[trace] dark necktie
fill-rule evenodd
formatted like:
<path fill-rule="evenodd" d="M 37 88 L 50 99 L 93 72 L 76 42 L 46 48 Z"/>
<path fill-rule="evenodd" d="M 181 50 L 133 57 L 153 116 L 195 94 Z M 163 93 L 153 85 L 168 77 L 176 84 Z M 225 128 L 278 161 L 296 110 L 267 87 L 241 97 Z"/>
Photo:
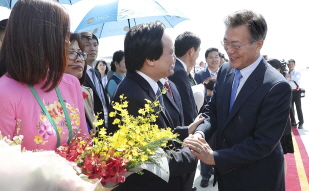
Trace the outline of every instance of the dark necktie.
<path fill-rule="evenodd" d="M 242 76 L 239 69 L 235 69 L 235 73 L 234 82 L 233 84 L 231 93 L 230 98 L 230 106 L 229 111 L 231 110 L 235 100 L 237 91 L 239 84 L 240 80 L 242 77 Z"/>
<path fill-rule="evenodd" d="M 172 91 L 168 82 L 167 80 L 164 85 L 167 89 L 168 92 L 173 99 L 174 99 Z"/>
<path fill-rule="evenodd" d="M 193 77 L 192 77 L 191 73 L 188 74 L 190 85 L 191 86 L 197 85 L 197 83 Z"/>
<path fill-rule="evenodd" d="M 100 83 L 99 83 L 95 74 L 95 71 L 92 67 L 90 70 L 92 73 L 92 79 L 96 90 L 99 95 L 99 97 L 101 101 L 103 104 L 104 106 L 105 104 L 105 102 L 103 94 L 102 89 L 100 86 Z"/>

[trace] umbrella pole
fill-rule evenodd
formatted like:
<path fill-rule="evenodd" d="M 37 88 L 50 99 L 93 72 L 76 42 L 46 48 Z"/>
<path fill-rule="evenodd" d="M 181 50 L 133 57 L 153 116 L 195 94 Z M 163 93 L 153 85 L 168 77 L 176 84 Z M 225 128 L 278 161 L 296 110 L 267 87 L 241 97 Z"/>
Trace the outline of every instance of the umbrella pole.
<path fill-rule="evenodd" d="M 129 29 L 131 29 L 130 24 L 129 18 L 128 20 L 127 18 L 128 21 Z"/>

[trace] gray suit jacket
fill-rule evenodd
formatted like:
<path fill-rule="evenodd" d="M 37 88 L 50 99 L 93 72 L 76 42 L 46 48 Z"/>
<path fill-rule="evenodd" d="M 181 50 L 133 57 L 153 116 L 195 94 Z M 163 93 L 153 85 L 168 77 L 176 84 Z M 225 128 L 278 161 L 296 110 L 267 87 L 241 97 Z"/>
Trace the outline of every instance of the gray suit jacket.
<path fill-rule="evenodd" d="M 215 147 L 214 155 L 219 185 L 219 190 L 256 191 L 283 191 L 285 186 L 284 181 L 284 171 L 283 164 L 284 160 L 281 145 L 279 141 L 284 131 L 288 116 L 291 97 L 291 89 L 283 76 L 272 67 L 263 59 L 249 77 L 243 86 L 238 95 L 230 112 L 229 113 L 230 95 L 234 77 L 234 69 L 230 67 L 229 63 L 222 65 L 219 71 L 215 88 L 211 100 L 206 108 L 205 114 L 209 117 L 206 123 L 211 124 L 204 132 L 207 141 L 216 130 Z"/>

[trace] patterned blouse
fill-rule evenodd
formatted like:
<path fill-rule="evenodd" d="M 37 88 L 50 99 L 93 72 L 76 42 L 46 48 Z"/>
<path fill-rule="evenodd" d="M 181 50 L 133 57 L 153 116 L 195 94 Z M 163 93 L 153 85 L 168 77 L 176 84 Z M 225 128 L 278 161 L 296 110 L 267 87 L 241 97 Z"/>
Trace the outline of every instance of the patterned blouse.
<path fill-rule="evenodd" d="M 24 137 L 22 145 L 27 150 L 33 150 L 37 149 L 48 150 L 56 150 L 57 146 L 57 136 L 56 132 L 35 98 L 27 84 L 21 83 L 5 75 L 0 78 L 0 130 L 3 136 L 10 136 L 11 138 L 16 135 L 23 135 Z M 64 101 L 72 126 L 73 136 L 79 131 L 83 134 L 89 135 L 88 134 L 84 111 L 84 106 L 81 88 L 79 82 L 75 77 L 65 73 L 62 80 L 58 86 Z M 67 143 L 68 139 L 68 127 L 64 113 L 55 90 L 48 92 L 44 92 L 41 88 L 43 83 L 34 85 L 34 88 L 54 121 L 57 127 L 60 137 L 60 145 Z"/>

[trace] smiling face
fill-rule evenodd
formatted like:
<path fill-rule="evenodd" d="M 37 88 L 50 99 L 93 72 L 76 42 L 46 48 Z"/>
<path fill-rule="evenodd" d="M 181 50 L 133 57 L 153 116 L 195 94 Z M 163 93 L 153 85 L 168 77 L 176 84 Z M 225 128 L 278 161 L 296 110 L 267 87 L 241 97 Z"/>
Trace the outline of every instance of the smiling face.
<path fill-rule="evenodd" d="M 95 60 L 96 60 L 98 52 L 98 41 L 97 43 L 96 39 L 89 39 L 91 40 L 86 40 L 85 43 L 85 50 L 83 50 L 87 53 L 88 53 L 87 59 L 86 61 L 88 65 L 92 65 Z"/>
<path fill-rule="evenodd" d="M 215 51 L 211 51 L 208 55 L 206 59 L 207 65 L 208 63 L 208 68 L 212 71 L 214 72 L 217 71 L 220 65 L 220 61 L 219 52 Z"/>
<path fill-rule="evenodd" d="M 69 59 L 68 64 L 68 65 L 65 70 L 65 73 L 71 74 L 79 79 L 82 77 L 85 64 L 85 62 L 81 60 L 81 57 L 79 56 L 74 60 Z M 76 52 L 82 52 L 79 46 L 77 41 L 72 41 L 70 44 L 69 54 L 74 54 Z"/>
<path fill-rule="evenodd" d="M 155 61 L 154 62 L 154 68 L 153 72 L 156 73 L 157 80 L 167 77 L 174 74 L 174 69 L 175 65 L 176 57 L 174 53 L 174 44 L 171 38 L 165 33 L 164 33 L 162 38 L 163 46 L 163 53 L 159 59 Z"/>
<path fill-rule="evenodd" d="M 242 25 L 232 28 L 227 28 L 225 33 L 224 40 L 224 44 L 228 44 L 225 47 L 226 52 L 229 57 L 231 67 L 234 68 L 242 69 L 250 65 L 256 61 L 260 55 L 260 49 L 262 48 L 263 44 L 263 40 L 259 40 L 255 42 L 252 42 L 251 39 L 249 31 L 246 25 Z M 232 47 L 234 46 L 232 45 L 240 47 L 238 48 Z"/>

